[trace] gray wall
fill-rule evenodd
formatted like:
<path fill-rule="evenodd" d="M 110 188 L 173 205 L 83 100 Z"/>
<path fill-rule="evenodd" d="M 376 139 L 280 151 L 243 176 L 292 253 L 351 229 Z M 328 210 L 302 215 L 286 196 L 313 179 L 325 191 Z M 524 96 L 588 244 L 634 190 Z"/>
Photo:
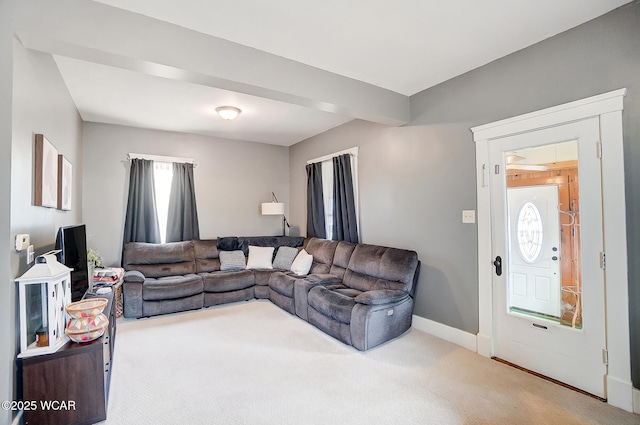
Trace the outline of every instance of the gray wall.
<path fill-rule="evenodd" d="M 416 314 L 473 333 L 478 331 L 477 226 L 461 224 L 461 209 L 475 209 L 475 158 L 471 127 L 626 87 L 628 91 L 623 114 L 629 247 L 630 293 L 635 386 L 639 387 L 640 315 L 635 307 L 640 303 L 640 290 L 637 283 L 640 270 L 640 198 L 632 188 L 640 186 L 640 167 L 631 168 L 640 158 L 640 3 L 636 1 L 606 15 L 422 92 L 411 97 L 412 122 L 402 128 L 391 128 L 359 121 L 348 123 L 293 146 L 290 155 L 292 220 L 304 229 L 306 192 L 304 166 L 307 159 L 354 146 L 360 146 L 360 198 L 363 241 L 411 248 L 418 251 L 423 267 L 417 293 Z"/>
<path fill-rule="evenodd" d="M 484 66 L 412 97 L 412 126 L 435 127 L 447 134 L 445 142 L 454 155 L 457 146 L 473 149 L 470 127 L 572 101 L 626 87 L 628 91 L 625 99 L 623 115 L 628 233 L 630 310 L 633 380 L 635 387 L 640 387 L 640 317 L 637 307 L 640 303 L 640 291 L 638 287 L 640 243 L 639 213 L 640 201 L 636 187 L 640 187 L 640 168 L 636 165 L 640 157 L 640 17 L 640 2 L 636 1 L 599 18 Z M 430 289 L 429 298 L 444 299 L 438 288 L 427 285 Z M 473 156 L 464 159 L 465 168 L 473 168 Z M 464 192 L 455 196 L 465 196 L 471 201 L 474 195 Z M 471 259 L 461 258 L 461 264 L 469 264 Z M 451 324 L 455 316 L 444 323 Z M 475 295 L 477 288 L 469 288 Z M 471 176 L 470 185 L 476 181 Z M 431 304 L 428 309 L 431 318 Z M 455 244 L 463 241 L 451 241 Z"/>
<path fill-rule="evenodd" d="M 0 400 L 16 400 L 15 357 L 18 352 L 18 315 L 16 286 L 13 280 L 27 269 L 25 254 L 16 253 L 13 247 L 16 233 L 29 233 L 37 255 L 53 247 L 58 226 L 81 222 L 82 216 L 81 206 L 82 168 L 81 120 L 51 56 L 26 50 L 12 37 L 13 31 L 21 26 L 34 4 L 30 0 L 20 4 L 3 2 L 0 14 L 0 169 L 0 240 L 4 240 L 5 248 L 0 255 L 0 269 L 3 274 L 0 284 L 0 340 L 4 341 L 0 346 Z M 72 164 L 74 172 L 72 202 L 72 210 L 67 212 L 33 206 L 33 158 L 34 137 L 36 133 L 43 133 Z M 0 423 L 7 423 L 11 421 L 12 412 L 1 410 Z M 5 15 L 13 18 L 12 22 L 5 22 Z"/>
<path fill-rule="evenodd" d="M 281 202 L 289 206 L 288 181 L 288 151 L 286 147 L 178 133 L 142 129 L 108 124 L 84 123 L 84 181 L 83 210 L 87 228 L 88 246 L 98 249 L 106 265 L 119 265 L 129 180 L 127 154 L 134 153 L 193 158 L 197 164 L 194 173 L 201 238 L 215 238 L 220 236 L 269 235 L 281 234 L 281 218 L 276 216 L 261 216 L 260 203 L 271 201 L 271 191 L 275 192 Z"/>
<path fill-rule="evenodd" d="M 462 209 L 475 209 L 475 180 L 474 147 L 468 134 L 461 140 L 451 140 L 449 130 L 441 126 L 410 126 L 399 128 L 387 127 L 362 121 L 353 121 L 293 146 L 290 152 L 291 198 L 292 221 L 299 225 L 306 222 L 306 178 L 304 166 L 307 160 L 354 146 L 359 146 L 359 180 L 360 228 L 363 242 L 417 250 L 422 266 L 416 294 L 415 314 L 473 333 L 477 332 L 478 322 L 477 277 L 477 238 L 475 225 L 462 224 Z"/>
<path fill-rule="evenodd" d="M 15 288 L 10 264 L 11 250 L 10 208 L 11 202 L 11 155 L 13 71 L 13 35 L 16 23 L 25 15 L 14 2 L 0 1 L 0 240 L 5 247 L 0 250 L 0 341 L 6 341 L 0 345 L 0 400 L 14 400 L 16 340 L 16 328 L 17 318 L 16 313 Z M 0 410 L 0 424 L 9 424 L 13 415 L 11 411 Z"/>
<path fill-rule="evenodd" d="M 82 222 L 82 197 L 83 175 L 82 152 L 82 121 L 70 96 L 65 84 L 51 55 L 24 49 L 18 41 L 14 41 L 13 125 L 11 161 L 11 235 L 26 233 L 31 234 L 31 243 L 35 246 L 36 254 L 53 248 L 58 227 Z M 34 148 L 35 134 L 44 134 L 57 150 L 69 160 L 73 168 L 72 195 L 72 205 L 70 211 L 34 206 Z M 13 274 L 21 274 L 27 270 L 26 259 L 26 252 L 18 253 L 13 250 L 11 257 L 11 269 Z"/>

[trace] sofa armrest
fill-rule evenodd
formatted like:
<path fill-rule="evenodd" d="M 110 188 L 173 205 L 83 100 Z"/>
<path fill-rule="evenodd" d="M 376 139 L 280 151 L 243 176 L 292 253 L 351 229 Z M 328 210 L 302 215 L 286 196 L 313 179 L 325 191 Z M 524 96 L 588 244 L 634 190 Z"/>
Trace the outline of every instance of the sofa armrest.
<path fill-rule="evenodd" d="M 299 279 L 306 281 L 307 284 L 311 286 L 312 285 L 314 286 L 320 284 L 341 283 L 342 279 L 334 275 L 330 274 L 311 274 L 306 276 L 300 276 Z"/>
<path fill-rule="evenodd" d="M 313 287 L 317 286 L 342 283 L 342 280 L 337 276 L 329 274 L 312 274 L 303 277 L 299 277 L 294 283 L 294 295 L 295 311 L 296 315 L 304 320 L 308 321 L 308 293 Z"/>
<path fill-rule="evenodd" d="M 142 293 L 143 283 L 136 281 L 125 281 L 122 286 L 122 292 L 124 311 L 124 316 L 127 318 L 140 318 L 143 314 L 143 304 Z"/>
<path fill-rule="evenodd" d="M 350 324 L 351 342 L 354 347 L 359 350 L 364 351 L 379 345 L 400 335 L 411 328 L 414 300 L 405 293 L 406 296 L 401 301 L 377 305 L 371 305 L 356 303 L 352 310 Z M 386 292 L 384 291 L 369 291 L 372 292 Z"/>
<path fill-rule="evenodd" d="M 146 279 L 144 275 L 139 271 L 133 270 L 129 270 L 131 271 L 127 271 L 124 275 L 124 282 L 140 283 L 144 283 L 145 279 Z"/>
<path fill-rule="evenodd" d="M 379 305 L 395 303 L 409 297 L 409 294 L 403 291 L 399 290 L 371 290 L 363 293 L 354 298 L 357 303 L 367 305 Z"/>

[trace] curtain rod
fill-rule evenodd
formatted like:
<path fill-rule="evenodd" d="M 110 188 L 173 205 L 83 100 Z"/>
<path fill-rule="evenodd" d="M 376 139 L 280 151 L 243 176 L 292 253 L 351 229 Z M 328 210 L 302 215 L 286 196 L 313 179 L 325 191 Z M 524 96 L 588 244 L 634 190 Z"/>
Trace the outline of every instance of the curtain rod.
<path fill-rule="evenodd" d="M 142 159 L 163 162 L 189 163 L 194 165 L 195 168 L 196 164 L 193 158 L 189 158 L 166 156 L 153 155 L 147 154 L 129 153 L 127 160 L 136 159 Z"/>
<path fill-rule="evenodd" d="M 334 153 L 317 158 L 312 159 L 307 161 L 307 164 L 322 162 L 329 160 L 333 158 L 344 154 L 348 154 L 352 155 L 357 156 L 358 154 L 359 147 L 355 147 L 351 148 Z"/>

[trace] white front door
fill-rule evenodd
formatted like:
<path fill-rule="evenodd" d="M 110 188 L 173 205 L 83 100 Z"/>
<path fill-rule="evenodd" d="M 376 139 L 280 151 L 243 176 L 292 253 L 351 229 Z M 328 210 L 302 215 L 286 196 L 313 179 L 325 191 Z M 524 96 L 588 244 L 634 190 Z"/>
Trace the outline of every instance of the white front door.
<path fill-rule="evenodd" d="M 495 356 L 602 397 L 606 397 L 605 385 L 606 367 L 602 359 L 605 347 L 604 273 L 600 261 L 603 248 L 601 176 L 600 162 L 596 150 L 599 134 L 599 119 L 593 118 L 569 124 L 493 140 L 489 148 L 492 222 L 492 246 L 495 268 L 493 279 L 493 352 Z M 577 160 L 579 181 L 572 188 L 577 192 L 571 205 L 564 205 L 560 214 L 557 188 L 508 188 L 507 171 L 523 176 L 545 173 L 550 177 L 556 175 L 556 165 Z M 568 322 L 561 320 L 561 304 L 567 304 L 580 319 Z M 569 243 L 577 248 L 569 253 L 561 252 L 560 238 L 572 234 Z M 569 261 L 577 269 L 569 276 L 562 276 L 560 262 Z M 575 146 L 575 160 L 562 162 L 557 156 L 565 155 L 567 146 Z M 521 170 L 513 170 L 513 152 L 520 158 Z M 559 214 L 571 216 L 570 225 L 561 225 Z"/>
<path fill-rule="evenodd" d="M 507 189 L 509 218 L 510 270 L 508 293 L 512 310 L 518 310 L 524 313 L 537 314 L 559 319 L 561 315 L 561 274 L 560 265 L 561 247 L 560 243 L 559 196 L 558 185 L 544 185 L 540 186 L 511 187 Z"/>

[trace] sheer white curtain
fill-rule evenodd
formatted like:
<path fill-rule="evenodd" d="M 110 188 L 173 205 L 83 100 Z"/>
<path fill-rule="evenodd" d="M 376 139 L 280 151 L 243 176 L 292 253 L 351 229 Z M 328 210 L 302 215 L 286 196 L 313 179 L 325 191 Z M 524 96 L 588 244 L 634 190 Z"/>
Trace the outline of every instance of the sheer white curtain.
<path fill-rule="evenodd" d="M 333 182 L 333 164 L 331 160 L 322 161 L 322 173 L 323 195 L 325 217 L 325 225 L 326 239 L 331 240 L 333 236 L 333 209 L 334 205 Z"/>
<path fill-rule="evenodd" d="M 160 162 L 154 161 L 154 166 L 156 202 L 157 213 L 161 239 L 161 243 L 165 243 L 167 227 L 169 202 L 171 187 L 173 176 L 173 163 L 169 162 Z"/>

